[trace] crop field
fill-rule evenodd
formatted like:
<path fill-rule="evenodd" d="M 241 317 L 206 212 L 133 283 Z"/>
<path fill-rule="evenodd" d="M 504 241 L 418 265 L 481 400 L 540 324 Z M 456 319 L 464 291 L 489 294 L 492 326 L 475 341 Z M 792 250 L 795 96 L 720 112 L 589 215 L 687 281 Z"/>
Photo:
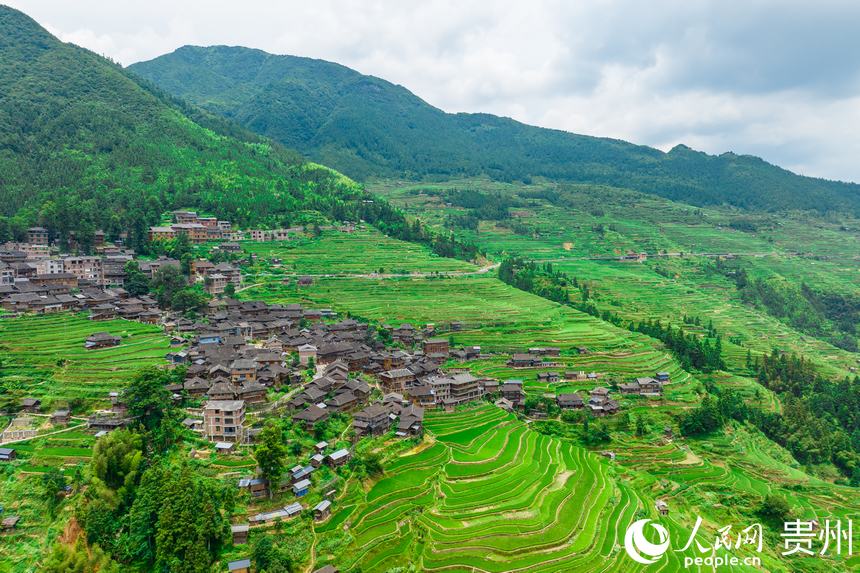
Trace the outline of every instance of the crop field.
<path fill-rule="evenodd" d="M 858 364 L 858 356 L 809 335 L 740 300 L 733 283 L 724 276 L 706 270 L 714 259 L 688 255 L 731 253 L 739 256 L 753 277 L 780 277 L 794 284 L 806 284 L 827 291 L 860 297 L 860 222 L 851 218 L 827 219 L 801 214 L 778 217 L 765 214 L 741 215 L 737 211 L 695 207 L 612 188 L 590 186 L 537 184 L 528 186 L 496 183 L 483 180 L 465 180 L 433 185 L 378 182 L 371 188 L 412 213 L 441 226 L 447 216 L 464 211 L 443 201 L 437 194 L 456 188 L 514 198 L 513 216 L 506 222 L 481 221 L 477 230 L 459 229 L 455 233 L 482 246 L 493 259 L 513 255 L 540 261 L 551 261 L 556 268 L 589 283 L 594 300 L 600 309 L 613 311 L 626 320 L 658 318 L 679 324 L 684 314 L 712 321 L 722 334 L 727 359 L 736 367 L 745 360 L 747 350 L 767 353 L 774 347 L 803 354 L 818 362 L 824 372 L 841 377 Z M 595 257 L 616 257 L 627 252 L 686 253 L 685 258 L 651 258 L 643 264 L 591 259 Z M 744 230 L 730 227 L 740 218 L 750 229 Z M 728 337 L 740 337 L 743 347 L 728 343 Z"/>
<path fill-rule="evenodd" d="M 70 425 L 68 431 L 59 432 L 56 428 L 48 435 L 42 436 L 26 441 L 17 443 L 13 446 L 20 462 L 15 465 L 16 470 L 25 473 L 41 473 L 52 467 L 60 467 L 68 476 L 72 473 L 76 465 L 88 462 L 92 455 L 92 449 L 95 443 L 94 435 L 85 431 L 85 427 L 81 420 Z"/>
<path fill-rule="evenodd" d="M 663 370 L 676 373 L 680 400 L 694 400 L 695 381 L 678 367 L 677 362 L 653 339 L 623 330 L 583 313 L 511 287 L 490 276 L 475 277 L 400 279 L 327 278 L 318 280 L 308 287 L 300 287 L 269 284 L 242 292 L 243 297 L 264 299 L 273 302 L 303 302 L 313 306 L 324 306 L 394 325 L 407 322 L 417 325 L 432 323 L 444 328 L 451 322 L 462 322 L 462 330 L 449 333 L 457 344 L 479 345 L 486 350 L 508 354 L 539 345 L 561 346 L 565 368 L 610 374 L 619 379 L 647 376 Z M 521 372 L 498 369 L 507 360 L 505 356 L 495 360 L 485 373 L 492 376 L 518 378 Z M 589 355 L 570 357 L 579 345 L 589 349 Z"/>
<path fill-rule="evenodd" d="M 493 253 L 518 254 L 538 259 L 600 256 L 621 254 L 628 249 L 652 253 L 662 250 L 671 252 L 802 253 L 842 262 L 855 261 L 860 251 L 860 221 L 849 217 L 823 218 L 801 213 L 785 215 L 743 214 L 731 209 L 696 207 L 622 189 L 589 185 L 536 183 L 532 185 L 508 184 L 481 179 L 466 179 L 434 184 L 420 184 L 378 180 L 369 186 L 371 190 L 384 196 L 405 210 L 437 225 L 441 224 L 447 215 L 462 212 L 460 208 L 448 204 L 435 194 L 452 189 L 467 189 L 508 197 L 515 196 L 519 204 L 513 207 L 513 220 L 528 227 L 531 233 L 514 233 L 510 227 L 484 221 L 478 231 L 458 230 Z M 740 217 L 751 223 L 752 230 L 739 230 L 729 226 Z M 596 233 L 594 227 L 603 224 L 603 232 Z"/>
<path fill-rule="evenodd" d="M 455 333 L 455 340 L 467 344 L 482 344 L 489 348 L 515 350 L 539 344 L 573 346 L 578 345 L 593 346 L 607 351 L 628 349 L 637 346 L 619 337 L 618 331 L 611 326 L 588 315 L 511 287 L 491 276 L 420 278 L 323 278 L 306 287 L 270 283 L 243 291 L 243 298 L 266 300 L 270 302 L 303 302 L 314 307 L 324 306 L 393 325 L 408 322 L 418 325 L 433 323 L 443 327 L 455 322 L 461 323 L 464 331 Z"/>
<path fill-rule="evenodd" d="M 466 262 L 437 256 L 425 247 L 391 238 L 372 228 L 359 228 L 354 232 L 325 231 L 319 238 L 301 238 L 289 241 L 267 242 L 242 242 L 243 250 L 261 257 L 281 259 L 284 271 L 293 274 L 309 274 L 372 273 L 380 271 L 387 273 L 434 272 L 475 271 L 476 267 Z"/>
<path fill-rule="evenodd" d="M 702 272 L 693 259 L 658 263 L 662 269 L 673 272 L 673 276 L 668 278 L 656 272 L 653 265 L 610 261 L 573 261 L 555 264 L 557 268 L 594 285 L 592 298 L 602 310 L 611 310 L 630 320 L 658 319 L 680 325 L 682 315 L 699 317 L 706 325 L 710 320 L 722 335 L 726 359 L 735 367 L 742 367 L 748 348 L 755 354 L 766 353 L 775 347 L 799 352 L 817 361 L 824 370 L 843 377 L 850 367 L 856 365 L 857 356 L 825 342 L 798 332 L 763 311 L 749 307 L 742 302 L 731 284 L 722 276 Z M 743 346 L 734 345 L 728 340 L 737 337 Z"/>
<path fill-rule="evenodd" d="M 739 427 L 714 445 L 693 442 L 691 450 L 669 443 L 620 442 L 612 446 L 619 454 L 616 463 L 565 440 L 536 433 L 514 416 L 486 404 L 453 413 L 428 413 L 426 428 L 431 437 L 424 447 L 396 458 L 386 466 L 386 475 L 368 490 L 354 486 L 336 503 L 338 508 L 327 521 L 315 527 L 319 547 L 347 548 L 337 556 L 318 551 L 316 567 L 332 559 L 342 571 L 384 571 L 409 564 L 423 571 L 592 571 L 681 570 L 680 555 L 672 552 L 657 566 L 640 568 L 623 552 L 623 534 L 629 524 L 646 516 L 656 520 L 655 498 L 667 499 L 673 508 L 669 517 L 659 517 L 674 539 L 686 540 L 699 510 L 708 533 L 699 536 L 705 542 L 721 523 L 752 523 L 742 503 L 731 504 L 733 494 L 750 501 L 774 489 L 772 477 L 792 480 L 797 488 L 790 498 L 805 511 L 845 503 L 835 514 L 846 518 L 858 512 L 858 502 L 845 499 L 850 490 L 811 480 L 786 464 L 783 453 L 773 451 L 772 445 Z M 786 570 L 767 543 L 762 558 L 767 571 Z M 752 453 L 742 467 L 722 462 L 742 449 Z M 704 459 L 713 455 L 717 464 Z M 739 555 L 751 554 L 742 548 Z"/>
<path fill-rule="evenodd" d="M 148 365 L 164 363 L 164 357 L 170 347 L 168 339 L 157 326 L 122 320 L 92 322 L 82 315 L 59 313 L 53 315 L 24 317 L 0 320 L 0 377 L 0 381 L 7 390 L 6 398 L 36 397 L 42 399 L 46 412 L 56 405 L 67 405 L 74 399 L 107 401 L 108 393 L 122 388 L 137 370 Z M 105 331 L 123 338 L 118 347 L 88 350 L 84 348 L 84 341 L 91 333 Z"/>

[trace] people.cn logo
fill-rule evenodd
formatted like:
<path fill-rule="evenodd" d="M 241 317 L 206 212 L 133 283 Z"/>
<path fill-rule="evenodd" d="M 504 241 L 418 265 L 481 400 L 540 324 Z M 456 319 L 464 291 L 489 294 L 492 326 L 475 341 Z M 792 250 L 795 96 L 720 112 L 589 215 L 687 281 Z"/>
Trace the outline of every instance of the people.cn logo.
<path fill-rule="evenodd" d="M 642 519 L 635 522 L 628 527 L 625 536 L 625 549 L 628 555 L 635 561 L 641 564 L 648 565 L 655 563 L 658 559 L 664 555 L 669 548 L 669 534 L 665 527 L 657 523 L 650 523 L 651 519 Z M 650 524 L 659 537 L 659 542 L 655 544 L 647 540 L 644 533 L 645 527 Z"/>

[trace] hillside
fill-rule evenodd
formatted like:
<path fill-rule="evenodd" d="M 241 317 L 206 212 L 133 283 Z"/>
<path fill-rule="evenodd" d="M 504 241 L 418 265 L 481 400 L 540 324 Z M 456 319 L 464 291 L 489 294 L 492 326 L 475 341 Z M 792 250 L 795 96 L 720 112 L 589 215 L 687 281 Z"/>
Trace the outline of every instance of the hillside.
<path fill-rule="evenodd" d="M 132 76 L 115 64 L 84 49 L 59 41 L 26 15 L 0 5 L 0 231 L 0 241 L 21 237 L 28 225 L 46 225 L 54 236 L 64 241 L 72 232 L 85 247 L 96 229 L 103 228 L 111 238 L 128 229 L 130 244 L 143 247 L 147 229 L 167 209 L 193 207 L 243 225 L 286 225 L 320 221 L 331 218 L 387 221 L 394 228 L 403 221 L 381 201 L 368 204 L 361 188 L 333 171 L 303 161 L 300 156 L 211 114 L 178 101 Z"/>
<path fill-rule="evenodd" d="M 413 179 L 440 179 L 484 174 L 501 181 L 525 180 L 539 177 L 624 187 L 698 205 L 723 204 L 766 210 L 803 209 L 860 211 L 860 186 L 799 176 L 754 157 L 727 153 L 714 157 L 680 145 L 668 152 L 611 139 L 591 137 L 525 125 L 516 121 L 487 114 L 448 114 L 430 105 L 404 88 L 334 63 L 293 56 L 281 56 L 242 47 L 184 47 L 156 59 L 131 65 L 130 69 L 172 93 L 296 149 L 355 178 L 404 176 Z"/>

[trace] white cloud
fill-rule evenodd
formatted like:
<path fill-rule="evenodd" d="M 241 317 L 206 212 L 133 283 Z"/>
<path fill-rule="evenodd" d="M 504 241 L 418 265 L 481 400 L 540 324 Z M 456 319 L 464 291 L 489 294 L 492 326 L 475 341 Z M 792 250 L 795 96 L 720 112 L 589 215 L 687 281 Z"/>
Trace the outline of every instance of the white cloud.
<path fill-rule="evenodd" d="M 483 2 L 475 0 L 267 2 L 263 1 L 165 0 L 100 2 L 96 0 L 14 0 L 8 3 L 25 11 L 60 37 L 127 64 L 164 54 L 186 44 L 229 44 L 332 60 L 405 86 L 428 102 L 447 111 L 491 112 L 538 125 L 593 135 L 621 138 L 666 149 L 680 142 L 713 153 L 731 151 L 756 154 L 785 167 L 812 175 L 860 181 L 860 169 L 854 161 L 860 151 L 860 61 L 855 57 L 860 44 L 856 30 L 860 17 L 860 5 L 846 1 L 749 0 L 743 3 L 674 0 L 565 2 L 553 0 Z"/>

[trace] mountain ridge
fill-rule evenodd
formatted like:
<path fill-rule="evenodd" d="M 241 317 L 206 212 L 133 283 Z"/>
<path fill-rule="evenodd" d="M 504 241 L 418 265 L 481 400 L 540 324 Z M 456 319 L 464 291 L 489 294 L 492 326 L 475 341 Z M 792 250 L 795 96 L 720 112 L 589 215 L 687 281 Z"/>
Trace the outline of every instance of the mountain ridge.
<path fill-rule="evenodd" d="M 296 153 L 226 119 L 181 100 L 97 54 L 73 44 L 61 42 L 30 17 L 14 9 L 0 5 L 0 233 L 0 242 L 24 238 L 28 226 L 43 225 L 63 244 L 73 236 L 86 250 L 98 228 L 104 230 L 111 239 L 128 232 L 128 245 L 145 251 L 148 225 L 157 224 L 163 212 L 177 208 L 193 207 L 242 225 L 275 226 L 321 222 L 329 218 L 360 219 L 405 226 L 402 218 L 381 201 L 365 205 L 368 194 L 338 173 L 308 164 Z"/>
<path fill-rule="evenodd" d="M 821 211 L 845 209 L 860 214 L 860 185 L 798 175 L 756 157 L 729 152 L 713 156 L 681 144 L 667 152 L 617 139 L 580 135 L 556 129 L 538 127 L 486 113 L 445 113 L 401 86 L 373 76 L 365 75 L 340 64 L 312 58 L 270 54 L 258 49 L 230 46 L 184 46 L 171 53 L 127 68 L 160 86 L 168 92 L 280 142 L 357 179 L 404 177 L 415 180 L 442 180 L 459 177 L 485 175 L 501 181 L 530 181 L 533 177 L 624 187 L 698 205 L 726 204 L 760 210 L 808 209 Z"/>

